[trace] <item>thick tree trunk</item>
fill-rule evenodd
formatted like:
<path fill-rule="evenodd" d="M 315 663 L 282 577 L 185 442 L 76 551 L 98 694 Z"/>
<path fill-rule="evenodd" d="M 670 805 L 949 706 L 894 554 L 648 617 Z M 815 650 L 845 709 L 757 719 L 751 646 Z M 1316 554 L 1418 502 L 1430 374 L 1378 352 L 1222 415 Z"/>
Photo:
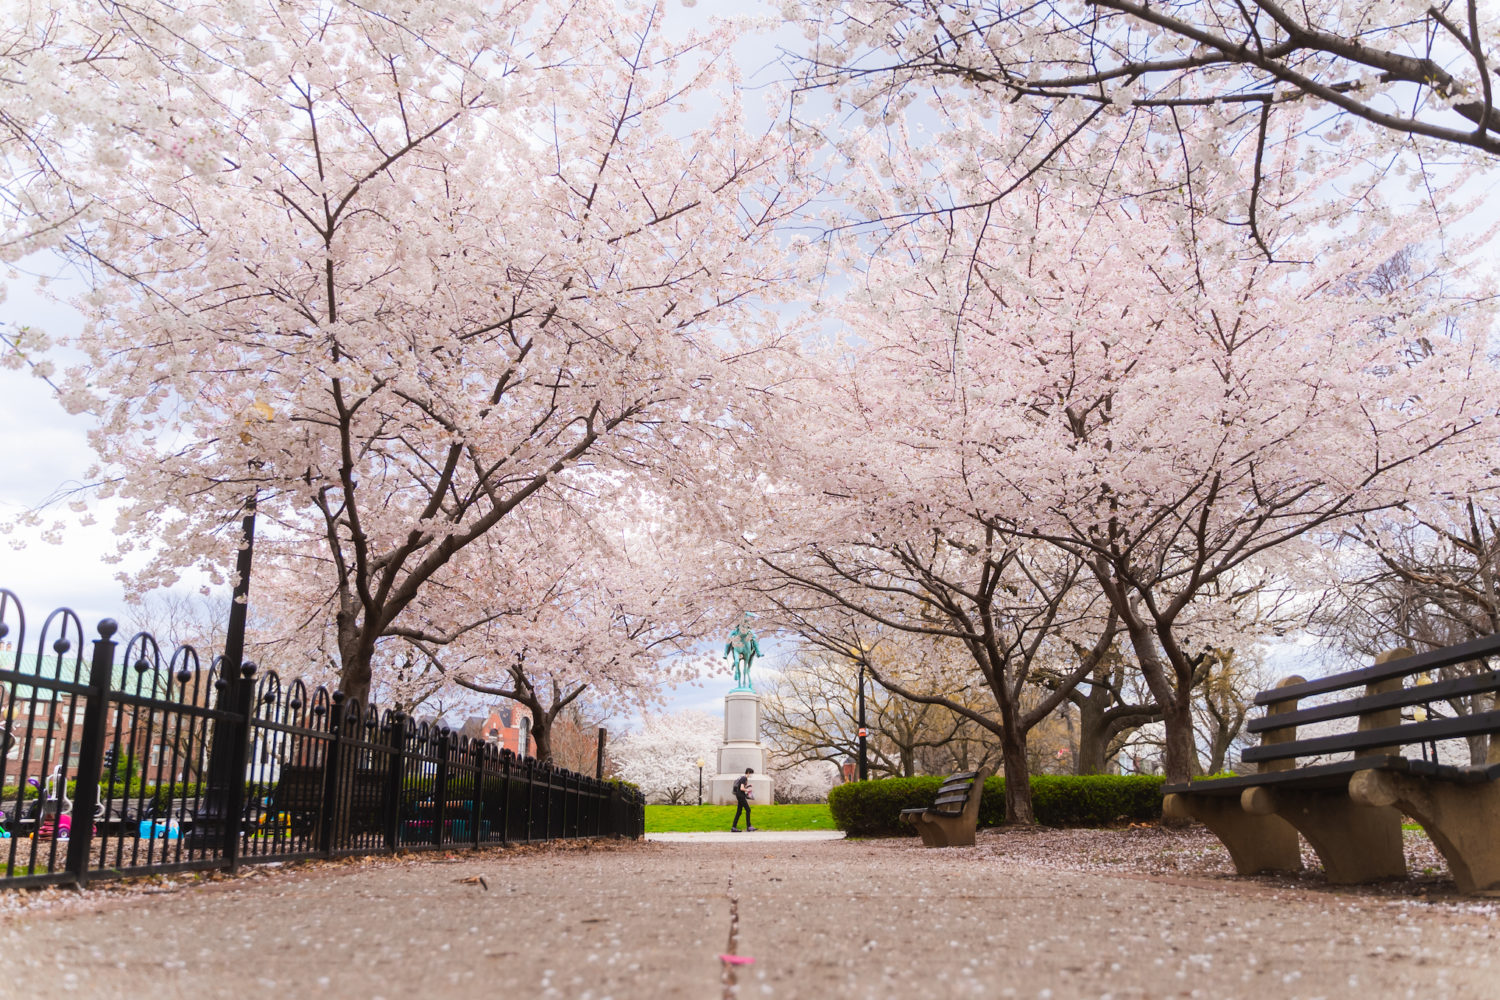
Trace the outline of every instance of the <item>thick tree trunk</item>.
<path fill-rule="evenodd" d="M 1164 706 L 1165 746 L 1163 768 L 1166 779 L 1170 784 L 1188 781 L 1199 766 L 1195 747 L 1193 722 L 1191 710 L 1191 692 L 1184 691 Z"/>
<path fill-rule="evenodd" d="M 343 691 L 348 698 L 358 700 L 362 706 L 368 706 L 372 683 L 372 672 L 368 662 L 362 663 L 356 663 L 342 670 L 339 683 L 339 689 Z"/>
<path fill-rule="evenodd" d="M 1007 733 L 1002 739 L 1003 767 L 1005 782 L 1006 823 L 1013 825 L 1034 825 L 1036 821 L 1033 813 L 1031 791 L 1029 779 L 1030 775 L 1026 752 L 1026 742 L 1024 738 L 1013 738 Z"/>
<path fill-rule="evenodd" d="M 368 705 L 372 682 L 373 644 L 366 641 L 363 629 L 356 623 L 353 614 L 340 612 L 337 623 L 340 661 L 338 688 L 349 698 L 358 699 L 362 705 Z"/>
<path fill-rule="evenodd" d="M 1107 768 L 1107 752 L 1109 736 L 1102 723 L 1102 712 L 1094 709 L 1093 713 L 1097 718 L 1091 722 L 1088 718 L 1090 710 L 1081 708 L 1078 746 L 1075 761 L 1075 774 L 1082 775 L 1104 774 Z"/>
<path fill-rule="evenodd" d="M 533 717 L 531 736 L 535 744 L 535 756 L 538 761 L 547 762 L 553 759 L 552 734 L 552 728 L 544 713 L 535 713 Z"/>
<path fill-rule="evenodd" d="M 1078 742 L 1074 769 L 1076 774 L 1083 775 L 1105 773 L 1107 761 L 1107 749 L 1110 736 L 1105 723 L 1106 710 L 1111 699 L 1107 691 L 1099 686 L 1095 686 L 1088 695 L 1075 699 L 1074 704 L 1078 710 Z"/>

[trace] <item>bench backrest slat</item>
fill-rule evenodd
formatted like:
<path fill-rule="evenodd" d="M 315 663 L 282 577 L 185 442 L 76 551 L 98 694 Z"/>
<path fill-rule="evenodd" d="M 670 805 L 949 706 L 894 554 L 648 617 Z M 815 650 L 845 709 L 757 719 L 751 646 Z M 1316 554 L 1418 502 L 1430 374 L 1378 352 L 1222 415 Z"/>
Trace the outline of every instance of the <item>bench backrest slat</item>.
<path fill-rule="evenodd" d="M 944 780 L 940 786 L 930 811 L 950 816 L 958 816 L 963 814 L 972 796 L 976 797 L 982 793 L 982 788 L 975 789 L 978 771 L 956 773 Z"/>
<path fill-rule="evenodd" d="M 1354 750 L 1372 751 L 1376 748 L 1410 744 L 1500 732 L 1500 710 L 1389 726 L 1354 733 L 1346 733 L 1248 748 L 1241 756 L 1245 762 L 1258 762 Z"/>
<path fill-rule="evenodd" d="M 1284 714 L 1254 719 L 1247 726 L 1248 732 L 1257 733 L 1290 725 L 1303 725 L 1350 717 L 1379 709 L 1403 707 L 1441 701 L 1451 698 L 1500 690 L 1500 670 L 1491 670 L 1480 674 L 1408 687 L 1378 695 L 1364 696 L 1298 710 Z"/>
<path fill-rule="evenodd" d="M 1259 692 L 1254 700 L 1257 705 L 1269 705 L 1288 700 L 1299 699 L 1367 684 L 1377 681 L 1437 670 L 1460 663 L 1500 654 L 1500 633 L 1455 645 L 1392 660 L 1387 662 L 1310 681 L 1297 685 Z"/>

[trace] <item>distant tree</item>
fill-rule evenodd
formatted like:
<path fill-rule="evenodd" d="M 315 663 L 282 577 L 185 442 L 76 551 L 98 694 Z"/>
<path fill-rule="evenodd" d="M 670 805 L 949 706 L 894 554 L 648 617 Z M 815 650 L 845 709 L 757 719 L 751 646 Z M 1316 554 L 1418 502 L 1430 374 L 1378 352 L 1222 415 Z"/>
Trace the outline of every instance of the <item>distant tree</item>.
<path fill-rule="evenodd" d="M 811 646 L 800 651 L 768 686 L 763 698 L 763 724 L 767 739 L 788 761 L 796 762 L 824 761 L 839 766 L 858 757 L 858 657 Z M 914 702 L 885 688 L 871 673 L 866 680 L 867 751 L 870 771 L 875 775 L 908 776 L 928 772 L 930 763 L 945 771 L 954 756 L 979 764 L 998 758 L 998 744 L 991 733 L 983 732 L 969 719 L 939 704 Z M 866 655 L 883 663 L 892 677 L 924 677 L 930 685 L 934 675 L 922 669 L 899 670 L 896 661 L 908 655 L 933 655 L 930 649 L 915 651 L 924 644 L 906 645 L 878 644 Z M 944 697 L 982 702 L 971 688 L 967 693 L 952 685 L 941 686 Z M 922 690 L 920 681 L 909 682 Z"/>
<path fill-rule="evenodd" d="M 1196 686 L 1193 710 L 1198 731 L 1201 773 L 1214 774 L 1225 770 L 1229 762 L 1230 749 L 1243 740 L 1245 723 L 1256 693 L 1271 686 L 1272 682 L 1264 668 L 1261 649 L 1253 648 L 1246 650 L 1215 647 L 1203 653 L 1202 676 Z"/>
<path fill-rule="evenodd" d="M 717 752 L 723 741 L 723 721 L 700 711 L 687 710 L 667 715 L 646 715 L 642 719 L 640 728 L 622 735 L 614 744 L 618 778 L 637 784 L 650 801 L 672 803 L 695 801 L 699 771 L 696 760 L 705 760 L 704 781 L 713 778 L 717 770 Z"/>
<path fill-rule="evenodd" d="M 1500 514 L 1490 492 L 1415 503 L 1363 519 L 1344 530 L 1329 569 L 1335 581 L 1313 615 L 1312 631 L 1333 639 L 1344 653 L 1369 660 L 1380 653 L 1403 646 L 1419 652 L 1500 632 Z M 1493 710 L 1496 701 L 1490 693 L 1447 698 L 1423 709 L 1433 714 L 1467 715 Z M 1471 763 L 1487 764 L 1490 739 L 1480 735 L 1468 738 Z M 1447 679 L 1489 669 L 1483 664 L 1466 664 L 1440 671 L 1432 680 Z"/>
<path fill-rule="evenodd" d="M 1067 693 L 1068 704 L 1062 718 L 1065 728 L 1073 729 L 1071 762 L 1073 774 L 1107 774 L 1124 738 L 1146 724 L 1160 720 L 1161 714 L 1133 665 L 1120 649 L 1118 640 L 1098 661 L 1094 670 Z M 1036 671 L 1037 683 L 1050 687 L 1058 682 L 1059 672 L 1043 666 Z M 1090 650 L 1075 644 L 1075 656 L 1086 656 Z"/>

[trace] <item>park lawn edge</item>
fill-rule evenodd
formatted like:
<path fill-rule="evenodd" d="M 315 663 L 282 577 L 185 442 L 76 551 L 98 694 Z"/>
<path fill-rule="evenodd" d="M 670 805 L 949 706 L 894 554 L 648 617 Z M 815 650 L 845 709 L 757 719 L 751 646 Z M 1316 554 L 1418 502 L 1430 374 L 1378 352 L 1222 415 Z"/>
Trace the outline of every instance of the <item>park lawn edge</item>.
<path fill-rule="evenodd" d="M 736 808 L 731 805 L 700 805 L 646 805 L 646 833 L 707 832 L 729 830 Z M 771 805 L 756 804 L 751 808 L 756 829 L 787 831 L 820 830 L 837 830 L 827 803 L 809 804 Z"/>

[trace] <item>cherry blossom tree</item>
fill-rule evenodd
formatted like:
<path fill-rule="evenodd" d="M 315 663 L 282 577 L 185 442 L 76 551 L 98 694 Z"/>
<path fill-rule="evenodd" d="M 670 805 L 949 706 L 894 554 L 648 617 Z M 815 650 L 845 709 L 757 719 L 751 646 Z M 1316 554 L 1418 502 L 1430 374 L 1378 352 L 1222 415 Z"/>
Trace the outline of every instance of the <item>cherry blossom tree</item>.
<path fill-rule="evenodd" d="M 778 751 L 779 759 L 789 764 L 820 762 L 839 766 L 858 757 L 859 650 L 835 652 L 811 644 L 770 680 L 763 696 L 763 722 L 768 742 Z M 908 777 L 928 772 L 923 765 L 937 757 L 946 773 L 998 759 L 998 743 L 988 730 L 938 704 L 912 701 L 893 693 L 872 678 L 865 682 L 868 767 L 877 774 Z M 959 700 L 982 716 L 990 696 L 968 681 L 975 673 L 956 661 L 968 659 L 965 651 L 945 657 L 930 644 L 881 642 L 864 654 L 883 677 L 899 678 L 925 695 L 938 691 L 945 699 Z"/>
<path fill-rule="evenodd" d="M 1188 777 L 1194 757 L 1191 701 L 1197 663 L 1195 614 L 1206 598 L 1225 599 L 1254 568 L 1287 556 L 1310 533 L 1350 516 L 1474 483 L 1490 465 L 1476 448 L 1492 379 L 1483 348 L 1488 316 L 1467 294 L 1444 283 L 1445 263 L 1414 271 L 1398 288 L 1365 279 L 1418 238 L 1383 219 L 1320 248 L 1332 230 L 1275 231 L 1272 238 L 1308 264 L 1287 267 L 1259 255 L 1249 232 L 1197 227 L 1213 209 L 1167 197 L 1077 204 L 1063 191 L 1040 186 L 977 217 L 967 214 L 912 223 L 872 262 L 847 321 L 869 344 L 853 363 L 848 408 L 879 461 L 844 461 L 889 510 L 912 511 L 911 522 L 939 503 L 966 510 L 998 538 L 1046 542 L 1086 567 L 1127 636 L 1166 726 L 1166 771 L 1174 781 Z M 1315 200 L 1319 182 L 1291 170 L 1278 174 L 1275 197 L 1290 213 Z M 1192 199 L 1211 197 L 1219 183 L 1232 190 L 1232 170 L 1217 181 L 1207 170 Z M 900 545 L 910 537 L 901 523 L 879 526 L 881 540 Z M 1001 553 L 1016 542 L 986 546 Z"/>
<path fill-rule="evenodd" d="M 1119 622 L 1093 587 L 1079 586 L 1086 564 L 1052 547 L 1003 534 L 932 494 L 919 506 L 903 495 L 893 510 L 871 489 L 868 505 L 839 505 L 837 518 L 849 526 L 840 531 L 829 523 L 816 531 L 815 539 L 795 549 L 765 552 L 761 559 L 774 574 L 765 591 L 779 613 L 813 641 L 833 650 L 855 650 L 879 685 L 909 702 L 938 706 L 991 732 L 1000 746 L 1006 781 L 1006 816 L 1012 823 L 1033 824 L 1026 738 L 1096 666 L 1113 642 Z M 868 636 L 871 627 L 961 646 L 967 654 L 973 687 L 989 695 L 982 701 L 960 695 L 952 679 L 938 684 L 897 653 L 877 657 Z M 1051 688 L 1037 689 L 1032 674 L 1067 638 L 1085 632 L 1093 636 L 1094 646 Z"/>
<path fill-rule="evenodd" d="M 1281 142 L 1314 157 L 1322 144 L 1359 146 L 1368 157 L 1372 184 L 1396 161 L 1432 188 L 1462 176 L 1439 166 L 1455 157 L 1491 169 L 1500 153 L 1500 106 L 1496 102 L 1495 15 L 1476 0 L 1374 6 L 1354 0 L 1328 0 L 1292 5 L 1273 0 L 1199 0 L 1162 6 L 1136 0 L 1094 0 L 1082 5 L 1054 0 L 1033 4 L 931 0 L 801 0 L 784 6 L 803 24 L 809 46 L 793 61 L 806 91 L 832 90 L 882 132 L 930 95 L 924 114 L 938 117 L 988 160 L 1002 159 L 1011 175 L 1084 178 L 1058 155 L 1072 145 L 1098 150 L 1087 182 L 1113 188 L 1122 179 L 1112 171 L 1116 159 L 1181 149 L 1188 176 L 1206 147 L 1249 148 L 1236 215 L 1271 256 L 1261 217 L 1281 210 L 1276 198 L 1263 198 L 1268 149 Z M 983 207 L 988 202 L 954 199 L 947 208 Z M 976 118 L 991 125 L 971 135 Z"/>
<path fill-rule="evenodd" d="M 375 663 L 380 666 L 372 694 L 382 705 L 405 709 L 437 694 L 458 701 L 477 693 L 514 700 L 528 709 L 539 759 L 555 755 L 552 737 L 556 724 L 582 703 L 604 718 L 655 708 L 663 690 L 693 679 L 710 660 L 701 650 L 705 639 L 722 634 L 729 616 L 701 593 L 700 551 L 692 546 L 692 535 L 654 498 L 595 481 L 591 498 L 547 489 L 477 543 L 456 554 L 377 646 Z M 308 545 L 303 556 L 279 566 L 262 606 L 283 611 L 274 623 L 261 630 L 258 654 L 274 663 L 315 665 L 338 662 L 337 624 L 316 610 L 316 596 L 331 591 L 327 579 L 334 571 L 324 551 Z"/>
<path fill-rule="evenodd" d="M 597 0 L 532 0 L 496 10 L 473 4 L 309 3 L 205 9 L 191 33 L 153 25 L 136 31 L 217 97 L 176 109 L 168 133 L 70 172 L 70 182 L 92 199 L 95 222 L 68 231 L 66 247 L 96 275 L 79 347 L 89 358 L 62 385 L 68 406 L 95 415 L 101 492 L 121 498 L 124 546 L 157 547 L 157 559 L 134 581 L 142 589 L 170 582 L 185 563 L 216 570 L 238 542 L 238 512 L 252 499 L 262 523 L 258 558 L 320 549 L 327 589 L 306 604 L 333 623 L 339 684 L 354 697 L 368 695 L 379 640 L 419 624 L 405 619 L 452 560 L 550 487 L 566 491 L 613 470 L 658 471 L 719 438 L 757 382 L 759 358 L 774 347 L 761 309 L 779 299 L 797 267 L 777 229 L 799 197 L 776 181 L 790 154 L 781 138 L 744 129 L 725 53 L 734 33 L 664 33 L 660 5 L 623 8 Z M 88 65 L 101 82 L 119 77 L 148 90 L 155 61 L 125 59 Z M 108 6 L 78 12 L 102 38 L 135 9 Z M 708 110 L 697 124 L 673 113 L 693 104 Z"/>
<path fill-rule="evenodd" d="M 723 615 L 710 615 L 692 587 L 691 575 L 679 572 L 680 560 L 694 558 L 691 550 L 664 547 L 651 526 L 626 516 L 624 503 L 591 522 L 581 522 L 576 513 L 536 507 L 462 556 L 446 579 L 452 584 L 432 588 L 411 618 L 423 624 L 398 628 L 393 635 L 419 649 L 450 683 L 462 689 L 513 699 L 530 709 L 539 759 L 550 758 L 555 720 L 583 698 L 613 717 L 656 706 L 663 690 L 696 677 L 707 659 L 697 651 L 706 638 L 722 633 Z"/>
<path fill-rule="evenodd" d="M 705 760 L 707 777 L 712 777 L 717 768 L 717 751 L 723 740 L 723 721 L 702 711 L 687 710 L 676 713 L 644 715 L 639 729 L 625 734 L 614 743 L 618 777 L 639 786 L 649 800 L 682 803 L 693 797 L 699 773 L 696 761 Z"/>

